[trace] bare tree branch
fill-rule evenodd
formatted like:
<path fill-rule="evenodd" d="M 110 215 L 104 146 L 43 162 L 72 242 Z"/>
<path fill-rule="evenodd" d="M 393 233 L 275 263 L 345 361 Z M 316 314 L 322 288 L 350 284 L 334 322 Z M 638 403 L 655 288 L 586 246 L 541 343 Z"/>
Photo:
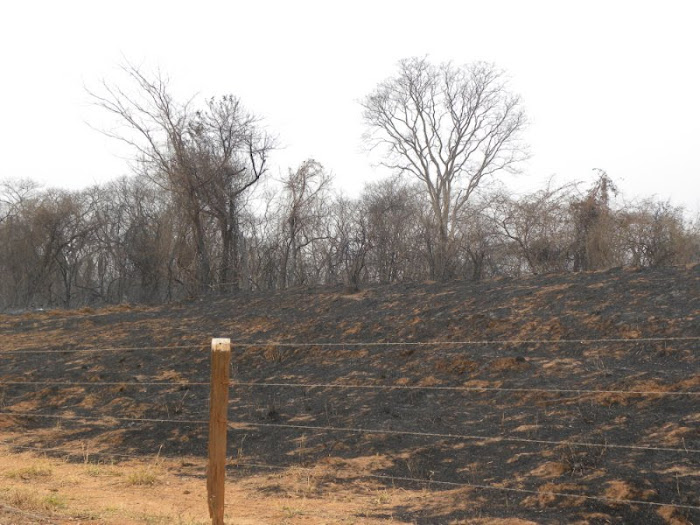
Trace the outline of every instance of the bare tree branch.
<path fill-rule="evenodd" d="M 455 219 L 484 179 L 501 170 L 513 169 L 526 155 L 520 136 L 526 122 L 520 99 L 508 92 L 503 73 L 489 64 L 476 63 L 457 68 L 451 64 L 434 65 L 424 58 L 413 58 L 400 61 L 398 75 L 382 83 L 362 102 L 364 119 L 369 130 L 365 137 L 370 148 L 382 147 L 386 152 L 386 158 L 381 164 L 399 173 L 409 173 L 421 181 L 427 190 L 439 235 L 435 256 L 436 278 L 447 278 L 448 246 L 454 238 L 456 228 Z"/>

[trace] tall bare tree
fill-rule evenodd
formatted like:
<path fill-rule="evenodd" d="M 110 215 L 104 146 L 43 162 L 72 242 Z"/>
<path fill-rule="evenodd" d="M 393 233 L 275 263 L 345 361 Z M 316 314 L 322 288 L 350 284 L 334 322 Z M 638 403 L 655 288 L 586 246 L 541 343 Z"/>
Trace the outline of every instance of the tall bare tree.
<path fill-rule="evenodd" d="M 526 121 L 519 96 L 509 93 L 504 74 L 492 65 L 479 62 L 457 67 L 449 63 L 434 65 L 424 58 L 411 58 L 400 61 L 398 74 L 381 83 L 362 103 L 364 119 L 368 128 L 366 139 L 370 146 L 384 148 L 387 155 L 383 164 L 397 172 L 414 176 L 425 185 L 434 217 L 437 238 L 431 266 L 434 279 L 449 278 L 449 259 L 456 228 L 456 219 L 474 192 L 485 178 L 501 170 L 513 168 L 525 155 L 520 136 Z"/>
<path fill-rule="evenodd" d="M 192 233 L 195 255 L 195 279 L 197 287 L 207 290 L 216 280 L 219 284 L 238 283 L 239 208 L 241 195 L 258 181 L 266 171 L 268 155 L 274 146 L 274 139 L 260 128 L 258 119 L 243 108 L 238 98 L 231 95 L 210 99 L 199 109 L 195 109 L 193 101 L 177 102 L 171 94 L 168 79 L 158 73 L 150 77 L 133 65 L 128 64 L 122 67 L 127 79 L 126 85 L 116 85 L 104 82 L 99 91 L 88 91 L 94 102 L 117 118 L 123 127 L 105 133 L 130 145 L 136 152 L 138 169 L 170 193 L 188 219 Z M 208 229 L 208 217 L 216 223 L 220 243 L 218 277 L 214 273 L 212 257 L 215 251 Z"/>
<path fill-rule="evenodd" d="M 329 201 L 331 200 L 330 187 L 332 179 L 320 163 L 312 159 L 307 159 L 294 171 L 290 170 L 283 182 L 281 198 L 279 205 L 281 216 L 281 230 L 280 247 L 281 251 L 280 272 L 280 288 L 302 283 L 304 279 L 304 268 L 303 251 L 314 243 L 326 239 L 323 226 L 330 213 Z"/>

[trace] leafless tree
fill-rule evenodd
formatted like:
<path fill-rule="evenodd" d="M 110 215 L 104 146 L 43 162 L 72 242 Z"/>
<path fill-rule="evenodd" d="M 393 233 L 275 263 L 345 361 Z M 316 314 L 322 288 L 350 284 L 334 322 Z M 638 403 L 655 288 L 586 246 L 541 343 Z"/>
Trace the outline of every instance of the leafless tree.
<path fill-rule="evenodd" d="M 36 279 L 30 278 L 30 273 L 36 268 L 34 263 L 37 258 L 37 251 L 33 245 L 31 222 L 26 212 L 37 196 L 38 185 L 30 180 L 7 179 L 0 182 L 0 308 L 14 306 L 27 306 L 32 300 L 29 296 L 37 286 Z"/>
<path fill-rule="evenodd" d="M 411 58 L 400 61 L 398 74 L 382 83 L 362 102 L 364 119 L 368 128 L 366 139 L 370 146 L 385 149 L 386 157 L 382 164 L 399 173 L 414 176 L 423 183 L 429 197 L 437 233 L 432 266 L 435 279 L 449 278 L 449 259 L 458 216 L 482 181 L 500 170 L 513 169 L 525 155 L 520 135 L 526 121 L 519 96 L 511 94 L 507 87 L 504 74 L 492 65 L 480 62 L 458 67 L 448 64 L 434 65 L 424 58 Z"/>
<path fill-rule="evenodd" d="M 459 274 L 466 278 L 477 281 L 500 272 L 497 259 L 502 255 L 503 242 L 497 226 L 493 221 L 493 210 L 498 194 L 484 194 L 473 200 L 464 208 L 458 222 L 457 247 Z"/>
<path fill-rule="evenodd" d="M 36 198 L 28 201 L 22 210 L 22 218 L 13 226 L 22 233 L 21 238 L 15 237 L 11 245 L 16 251 L 13 258 L 19 259 L 14 275 L 22 276 L 15 282 L 24 283 L 23 298 L 26 304 L 42 305 L 58 303 L 65 307 L 71 306 L 81 284 L 81 277 L 92 252 L 92 236 L 94 225 L 91 216 L 92 211 L 89 202 L 82 193 L 59 190 L 47 190 Z"/>
<path fill-rule="evenodd" d="M 692 226 L 686 224 L 682 208 L 672 206 L 669 202 L 660 202 L 649 198 L 639 203 L 626 206 L 618 215 L 621 228 L 622 244 L 627 256 L 625 262 L 634 266 L 646 266 L 653 267 L 677 264 L 684 264 L 692 261 L 698 254 L 698 235 L 693 235 Z"/>
<path fill-rule="evenodd" d="M 327 239 L 323 224 L 329 219 L 331 198 L 330 191 L 331 177 L 319 162 L 311 159 L 305 161 L 294 171 L 290 170 L 287 177 L 283 181 L 281 200 L 278 205 L 281 212 L 281 237 L 280 288 L 304 282 L 305 278 L 303 251 L 309 248 L 315 243 Z"/>
<path fill-rule="evenodd" d="M 551 179 L 546 187 L 533 193 L 516 198 L 501 192 L 494 200 L 492 217 L 504 237 L 514 245 L 515 250 L 526 264 L 528 273 L 536 274 L 557 271 L 564 271 L 569 268 L 574 240 L 574 225 L 570 216 L 571 202 L 576 191 L 576 184 L 567 184 L 560 186 L 553 186 Z"/>
<path fill-rule="evenodd" d="M 615 226 L 614 213 L 611 207 L 611 199 L 618 191 L 612 180 L 604 170 L 596 169 L 597 179 L 583 197 L 572 201 L 570 205 L 574 229 L 574 238 L 572 250 L 573 258 L 573 271 L 584 271 L 595 270 L 609 267 L 615 259 L 614 250 L 617 244 L 613 238 Z"/>
<path fill-rule="evenodd" d="M 339 196 L 335 202 L 332 216 L 333 226 L 333 233 L 331 237 L 332 253 L 332 264 L 334 268 L 331 273 L 336 274 L 336 267 L 340 272 L 347 291 L 351 293 L 358 291 L 366 268 L 367 255 L 371 248 L 367 218 L 363 213 L 359 201 Z"/>
<path fill-rule="evenodd" d="M 30 179 L 8 179 L 0 181 L 0 224 L 11 218 L 12 216 L 17 214 L 22 205 L 37 194 L 39 186 L 36 182 Z"/>
<path fill-rule="evenodd" d="M 221 283 L 238 283 L 238 253 L 240 238 L 238 215 L 241 195 L 256 183 L 266 171 L 268 157 L 275 144 L 273 138 L 259 128 L 259 120 L 243 108 L 239 100 L 231 95 L 209 99 L 200 110 L 195 108 L 193 101 L 177 102 L 171 95 L 168 79 L 159 73 L 149 76 L 133 65 L 127 64 L 121 68 L 127 79 L 127 85 L 117 85 L 104 82 L 99 91 L 87 91 L 94 103 L 116 117 L 122 126 L 116 129 L 101 131 L 130 145 L 137 155 L 137 169 L 170 193 L 188 219 L 191 230 L 195 254 L 195 280 L 200 289 L 209 289 L 214 279 Z M 218 239 L 221 243 L 218 278 L 214 277 L 212 257 L 215 250 L 208 229 L 208 216 L 214 219 L 218 229 Z"/>
<path fill-rule="evenodd" d="M 361 212 L 366 219 L 369 238 L 372 248 L 367 254 L 367 267 L 370 278 L 382 284 L 421 278 L 425 277 L 425 265 L 421 255 L 421 224 L 418 219 L 422 202 L 418 195 L 419 189 L 397 178 L 390 179 L 369 184 L 365 188 L 360 199 Z"/>

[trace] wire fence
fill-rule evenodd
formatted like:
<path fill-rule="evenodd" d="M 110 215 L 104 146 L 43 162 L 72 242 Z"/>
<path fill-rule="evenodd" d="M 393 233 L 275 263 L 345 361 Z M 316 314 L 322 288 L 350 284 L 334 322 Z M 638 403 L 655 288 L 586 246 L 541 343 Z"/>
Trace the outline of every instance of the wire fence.
<path fill-rule="evenodd" d="M 0 351 L 0 355 L 11 357 L 15 355 L 38 354 L 57 354 L 80 353 L 98 353 L 150 351 L 181 350 L 205 350 L 207 346 L 191 344 L 189 345 L 146 346 L 120 347 L 103 347 L 81 348 L 42 349 L 29 348 L 29 349 L 4 350 Z"/>
<path fill-rule="evenodd" d="M 624 505 L 637 505 L 651 507 L 667 507 L 686 510 L 700 510 L 700 506 L 632 499 L 626 499 L 567 492 L 562 492 L 538 489 L 527 489 L 523 488 L 430 479 L 425 479 L 403 476 L 376 474 L 351 470 L 345 470 L 333 469 L 334 476 L 338 479 L 348 478 L 355 479 L 376 479 L 392 483 L 399 482 L 444 486 L 456 489 L 466 489 L 492 491 L 540 496 L 550 496 L 571 499 L 595 501 L 609 504 Z M 124 454 L 88 451 L 72 452 L 60 447 L 36 447 L 19 445 L 10 441 L 0 441 L 0 444 L 12 449 L 30 451 L 45 454 L 53 453 L 64 457 L 69 456 L 87 459 L 91 456 L 100 456 L 124 459 L 143 460 L 143 455 Z M 302 466 L 274 465 L 250 462 L 237 461 L 228 468 L 235 469 L 246 468 L 285 471 L 292 469 L 313 472 L 317 469 Z M 153 455 L 159 458 L 159 451 Z M 192 473 L 184 475 L 190 477 Z M 172 459 L 165 456 L 164 459 Z"/>
<path fill-rule="evenodd" d="M 664 446 L 659 443 L 622 443 L 611 441 L 604 435 L 596 436 L 596 440 L 555 439 L 540 439 L 503 435 L 486 435 L 401 429 L 305 424 L 293 421 L 271 423 L 238 420 L 228 426 L 235 431 L 268 430 L 312 432 L 317 435 L 333 433 L 404 436 L 432 442 L 446 440 L 477 443 L 506 443 L 552 447 L 581 447 L 605 450 L 612 449 L 652 453 L 681 454 L 687 457 L 700 454 L 700 450 L 691 446 Z M 563 388 L 551 387 L 381 384 L 328 382 L 259 381 L 234 381 L 229 382 L 230 388 L 301 389 L 324 389 L 370 391 L 420 391 L 485 395 L 501 393 L 508 394 L 533 394 L 586 396 L 605 395 L 659 398 L 696 398 L 700 391 L 671 389 L 661 385 L 645 388 Z M 231 343 L 236 348 L 269 348 L 273 347 L 306 349 L 325 348 L 346 349 L 412 347 L 466 347 L 496 345 L 582 345 L 660 343 L 684 343 L 700 341 L 700 336 L 679 337 L 609 338 L 587 339 L 551 339 L 547 340 L 519 339 L 418 342 L 414 341 L 388 342 L 327 342 L 243 341 Z M 700 510 L 700 506 L 674 502 L 661 502 L 546 490 L 541 486 L 535 489 L 494 484 L 431 479 L 351 470 L 333 472 L 340 477 L 372 479 L 388 482 L 418 483 L 455 489 L 478 490 L 595 501 L 607 504 L 673 508 L 685 510 Z M 45 419 L 106 426 L 127 425 L 181 425 L 205 427 L 210 423 L 207 419 L 148 417 L 127 417 L 107 415 L 92 416 L 73 413 L 48 413 L 36 410 L 6 410 L 0 411 L 1 418 Z M 209 386 L 210 382 L 181 379 L 163 380 L 133 378 L 127 381 L 59 381 L 17 380 L 3 381 L 1 387 L 30 387 L 154 387 L 165 389 Z M 39 349 L 28 348 L 0 351 L 0 358 L 35 354 L 58 354 L 205 350 L 205 345 L 192 344 L 148 346 Z M 139 460 L 143 455 L 100 450 L 69 451 L 62 447 L 37 447 L 18 440 L 0 441 L 1 445 L 13 450 L 78 457 L 97 456 Z M 232 468 L 289 469 L 290 465 L 272 465 L 261 463 L 236 461 Z"/>
<path fill-rule="evenodd" d="M 507 436 L 492 436 L 446 433 L 409 431 L 388 429 L 342 427 L 278 423 L 264 423 L 252 421 L 239 421 L 228 425 L 233 429 L 262 428 L 269 428 L 303 430 L 310 430 L 327 433 L 346 433 L 395 435 L 468 441 L 521 443 L 547 445 L 589 447 L 593 448 L 664 452 L 692 454 L 699 454 L 700 450 L 686 447 L 669 447 L 621 444 L 606 442 L 559 440 L 545 440 L 513 437 Z M 100 416 L 86 416 L 70 414 L 47 414 L 35 412 L 24 412 L 7 411 L 0 412 L 0 416 L 30 418 L 39 418 L 58 419 L 76 421 L 91 421 L 108 425 L 115 421 L 133 423 L 149 423 L 195 425 L 208 426 L 209 420 L 201 420 L 134 417 Z"/>
<path fill-rule="evenodd" d="M 625 344 L 694 342 L 700 341 L 700 336 L 684 336 L 680 337 L 647 337 L 625 338 L 589 338 L 571 339 L 567 338 L 551 339 L 504 339 L 470 340 L 408 341 L 356 341 L 336 342 L 332 341 L 314 342 L 264 341 L 232 341 L 231 345 L 235 348 L 267 348 L 271 347 L 288 348 L 329 348 L 424 347 L 475 346 L 498 345 L 508 346 L 519 345 L 570 345 Z M 110 347 L 43 349 L 32 348 L 8 349 L 0 350 L 0 355 L 8 356 L 30 354 L 83 353 L 131 352 L 138 351 L 206 350 L 208 345 L 193 343 L 181 345 Z"/>
<path fill-rule="evenodd" d="M 402 476 L 395 476 L 366 473 L 357 474 L 353 471 L 346 471 L 347 476 L 371 479 L 376 479 L 393 482 L 400 481 L 425 485 L 441 485 L 453 488 L 462 488 L 493 491 L 543 496 L 553 496 L 567 498 L 582 499 L 617 504 L 651 506 L 655 507 L 668 506 L 681 509 L 698 510 L 699 506 L 652 502 L 644 500 L 626 499 L 571 493 L 558 492 L 545 490 L 537 490 L 503 486 L 458 482 L 445 481 Z M 283 470 L 290 467 L 257 463 L 240 462 L 235 466 L 242 467 L 275 470 Z M 294 467 L 313 472 L 315 468 Z M 343 473 L 336 470 L 335 473 Z"/>
<path fill-rule="evenodd" d="M 417 385 L 377 385 L 330 383 L 249 382 L 231 381 L 229 387 L 263 387 L 312 389 L 321 388 L 336 389 L 379 390 L 408 390 L 485 393 L 492 392 L 526 393 L 577 394 L 610 394 L 628 396 L 700 396 L 700 391 L 646 390 L 611 390 L 544 388 L 488 387 Z M 130 381 L 3 381 L 3 385 L 22 386 L 20 385 L 49 387 L 56 386 L 118 386 L 131 387 L 148 386 L 171 387 L 210 386 L 210 382 L 196 382 L 184 380 L 162 381 L 150 381 L 132 380 Z"/>
<path fill-rule="evenodd" d="M 143 462 L 144 454 L 131 454 L 111 452 L 97 451 L 90 450 L 86 447 L 78 451 L 72 451 L 68 450 L 64 447 L 40 447 L 24 445 L 16 440 L 0 440 L 0 445 L 15 450 L 19 450 L 35 452 L 43 454 L 54 454 L 65 457 L 79 457 L 88 463 L 91 456 L 119 458 L 122 459 L 131 459 Z M 160 457 L 160 450 L 151 454 L 155 457 Z"/>

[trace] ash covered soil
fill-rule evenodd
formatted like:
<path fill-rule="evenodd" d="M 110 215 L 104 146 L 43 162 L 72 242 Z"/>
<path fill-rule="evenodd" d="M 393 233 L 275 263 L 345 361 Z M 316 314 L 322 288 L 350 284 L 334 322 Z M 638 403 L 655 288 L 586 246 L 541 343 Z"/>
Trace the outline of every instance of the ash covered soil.
<path fill-rule="evenodd" d="M 480 520 L 518 518 L 524 523 L 700 523 L 700 488 L 700 395 L 700 371 L 698 365 L 700 294 L 700 265 L 681 268 L 598 272 L 479 282 L 424 283 L 377 286 L 349 295 L 340 288 L 300 289 L 276 293 L 244 294 L 155 307 L 123 305 L 96 310 L 47 311 L 0 316 L 0 436 L 25 446 L 50 447 L 72 452 L 107 452 L 151 456 L 206 456 L 210 338 L 229 337 L 233 340 L 229 418 L 230 481 L 235 484 L 260 473 L 261 466 L 323 468 L 325 472 L 310 497 L 332 498 L 336 487 L 364 489 L 367 478 L 378 487 L 404 487 L 427 495 L 366 518 L 415 523 L 488 523 Z M 272 477 L 259 491 L 277 494 L 286 490 Z M 621 503 L 617 499 L 673 504 L 677 507 Z M 448 483 L 487 486 L 492 488 L 459 487 Z M 582 497 L 563 497 L 552 493 L 576 494 Z"/>

